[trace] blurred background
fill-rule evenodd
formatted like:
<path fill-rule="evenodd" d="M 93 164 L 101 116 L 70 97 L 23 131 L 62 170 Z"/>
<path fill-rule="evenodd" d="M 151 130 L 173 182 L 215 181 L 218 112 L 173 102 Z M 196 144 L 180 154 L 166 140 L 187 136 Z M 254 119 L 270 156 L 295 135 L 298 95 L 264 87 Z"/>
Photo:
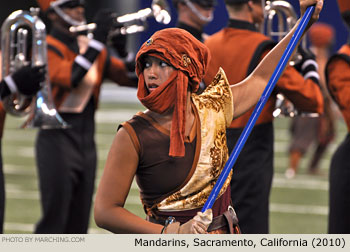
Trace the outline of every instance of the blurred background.
<path fill-rule="evenodd" d="M 321 162 L 321 171 L 319 175 L 308 175 L 306 169 L 310 154 L 306 154 L 300 165 L 298 173 L 294 179 L 286 179 L 284 173 L 288 165 L 288 147 L 291 137 L 289 133 L 290 118 L 279 118 L 275 120 L 275 172 L 271 194 L 270 215 L 270 233 L 327 233 L 328 195 L 328 172 L 330 159 L 336 147 L 344 137 L 347 129 L 339 116 L 336 137 Z M 35 166 L 34 145 L 36 129 L 23 130 L 18 128 L 25 119 L 7 116 L 3 141 L 3 154 L 6 189 L 5 233 L 32 233 L 35 224 L 40 216 L 40 210 L 37 174 Z M 100 107 L 96 115 L 96 138 L 99 159 L 96 186 L 97 186 L 103 170 L 108 151 L 118 124 L 130 118 L 136 112 L 144 109 L 137 99 L 135 89 L 117 87 L 107 81 L 103 87 Z M 111 8 L 120 15 L 135 12 L 143 8 L 150 7 L 152 0 L 102 0 L 96 1 L 86 0 L 87 6 L 86 15 L 89 22 L 98 8 Z M 332 25 L 336 32 L 336 38 L 331 52 L 337 51 L 348 39 L 348 32 L 341 19 L 336 0 L 333 1 L 325 1 L 323 11 L 320 17 L 320 21 Z M 146 39 L 157 30 L 175 26 L 177 16 L 171 0 L 167 0 L 171 10 L 172 20 L 170 24 L 166 26 L 158 23 L 153 19 L 148 19 L 148 27 L 146 31 L 138 34 L 133 34 L 128 41 L 128 47 L 135 52 Z M 2 1 L 0 11 L 0 18 L 1 24 L 11 12 L 20 9 L 27 9 L 37 5 L 35 0 L 13 0 L 9 1 Z M 224 27 L 228 19 L 223 0 L 218 0 L 218 4 L 215 10 L 214 19 L 205 29 L 207 34 L 212 34 Z M 140 216 L 145 217 L 140 201 L 136 184 L 134 183 L 127 201 L 126 207 L 131 211 Z M 104 230 L 97 228 L 92 217 L 89 233 L 107 233 Z M 288 0 L 294 7 L 299 16 L 299 7 L 298 0 Z"/>
<path fill-rule="evenodd" d="M 85 0 L 86 4 L 86 15 L 88 22 L 92 19 L 96 10 L 100 8 L 112 8 L 119 15 L 135 12 L 144 8 L 150 7 L 152 0 L 101 0 L 97 1 L 91 0 Z M 336 31 L 336 38 L 333 50 L 334 51 L 338 50 L 340 46 L 346 42 L 348 38 L 348 32 L 341 19 L 338 8 L 337 1 L 324 1 L 324 8 L 318 21 L 327 23 L 334 27 Z M 148 19 L 148 29 L 144 32 L 137 35 L 133 35 L 133 37 L 130 41 L 130 47 L 137 49 L 147 38 L 157 30 L 168 27 L 174 27 L 177 19 L 176 10 L 172 4 L 172 0 L 167 0 L 171 11 L 172 21 L 166 26 L 158 23 L 153 19 Z M 224 0 L 217 0 L 218 4 L 216 7 L 214 14 L 214 20 L 205 28 L 205 32 L 210 35 L 221 29 L 227 23 L 228 17 L 224 4 Z M 2 23 L 11 12 L 20 9 L 28 9 L 33 6 L 37 6 L 36 0 L 13 0 L 11 1 L 2 2 L 0 12 L 0 22 Z M 299 6 L 299 0 L 288 0 L 288 2 L 292 4 L 298 16 L 300 15 Z"/>

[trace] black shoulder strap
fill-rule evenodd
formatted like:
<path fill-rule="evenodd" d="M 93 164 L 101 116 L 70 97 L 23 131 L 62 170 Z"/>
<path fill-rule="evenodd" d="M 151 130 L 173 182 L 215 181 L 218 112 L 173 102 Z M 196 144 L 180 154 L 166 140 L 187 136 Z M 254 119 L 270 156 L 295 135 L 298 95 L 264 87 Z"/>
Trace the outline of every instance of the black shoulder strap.
<path fill-rule="evenodd" d="M 274 41 L 270 40 L 266 40 L 259 44 L 259 45 L 255 51 L 247 71 L 247 76 L 252 72 L 259 63 L 261 58 L 261 56 L 265 50 L 270 49 L 272 49 L 276 44 Z"/>

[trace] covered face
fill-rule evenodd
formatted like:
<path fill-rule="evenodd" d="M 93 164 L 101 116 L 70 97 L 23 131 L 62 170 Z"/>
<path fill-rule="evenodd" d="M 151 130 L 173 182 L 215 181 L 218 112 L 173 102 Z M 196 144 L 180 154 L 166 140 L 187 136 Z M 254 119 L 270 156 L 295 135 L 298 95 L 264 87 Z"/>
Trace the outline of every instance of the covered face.
<path fill-rule="evenodd" d="M 210 58 L 209 49 L 185 30 L 177 28 L 169 28 L 158 31 L 142 45 L 136 57 L 136 72 L 139 78 L 138 89 L 138 97 L 142 104 L 149 109 L 158 113 L 162 113 L 170 109 L 174 109 L 170 137 L 170 145 L 169 156 L 184 156 L 185 151 L 184 146 L 185 116 L 186 101 L 188 87 L 193 92 L 197 91 L 200 83 L 206 72 Z M 145 65 L 144 60 L 146 56 L 150 56 L 158 58 L 172 66 L 174 70 L 167 81 L 150 93 L 145 84 L 144 67 Z"/>
<path fill-rule="evenodd" d="M 210 58 L 209 50 L 205 45 L 196 39 L 188 32 L 182 29 L 176 28 L 169 28 L 158 31 L 152 35 L 152 37 L 145 42 L 141 47 L 136 57 L 136 72 L 139 78 L 143 70 L 143 58 L 148 54 L 156 55 L 171 65 L 176 69 L 184 73 L 189 79 L 192 91 L 196 91 L 200 83 L 206 72 Z"/>

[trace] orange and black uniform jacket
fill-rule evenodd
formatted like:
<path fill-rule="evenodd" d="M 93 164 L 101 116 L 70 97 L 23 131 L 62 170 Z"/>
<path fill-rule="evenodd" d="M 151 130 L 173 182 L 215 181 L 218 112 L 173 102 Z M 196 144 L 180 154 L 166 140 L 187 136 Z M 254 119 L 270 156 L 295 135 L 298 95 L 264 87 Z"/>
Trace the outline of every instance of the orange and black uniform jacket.
<path fill-rule="evenodd" d="M 77 75 L 76 72 L 82 72 L 86 71 L 83 68 L 76 64 L 74 60 L 79 53 L 79 48 L 76 39 L 70 37 L 58 31 L 53 29 L 50 35 L 47 36 L 48 52 L 48 66 L 50 79 L 52 87 L 52 92 L 56 108 L 59 108 L 62 103 L 74 87 L 74 82 L 73 77 Z M 97 63 L 98 71 L 97 82 L 93 91 L 94 100 L 97 107 L 100 88 L 104 77 L 107 77 L 122 86 L 132 86 L 137 87 L 136 79 L 132 81 L 128 76 L 128 72 L 123 61 L 109 55 L 109 54 L 105 47 L 99 54 L 95 60 Z"/>
<path fill-rule="evenodd" d="M 209 84 L 213 78 L 219 67 L 223 68 L 231 85 L 241 81 L 250 74 L 266 54 L 273 48 L 274 44 L 268 37 L 256 31 L 255 26 L 247 22 L 236 20 L 230 20 L 228 27 L 223 29 L 210 37 L 204 42 L 209 48 L 212 56 L 207 73 L 204 79 L 205 84 Z M 303 76 L 293 67 L 287 67 L 283 74 L 275 86 L 274 93 L 283 93 L 294 105 L 299 111 L 323 113 L 323 99 L 321 91 L 318 85 L 310 79 L 304 80 Z M 260 115 L 256 123 L 257 124 L 270 122 L 274 119 L 272 114 L 275 107 L 275 96 L 271 95 Z M 248 121 L 250 116 L 254 109 L 254 108 L 232 121 L 230 128 L 243 128 Z"/>
<path fill-rule="evenodd" d="M 350 111 L 349 107 L 350 101 L 350 45 L 343 45 L 340 49 L 337 54 L 333 55 L 329 60 L 326 66 L 326 77 L 327 87 L 332 97 L 337 104 L 340 110 L 347 125 L 348 131 L 350 133 Z"/>

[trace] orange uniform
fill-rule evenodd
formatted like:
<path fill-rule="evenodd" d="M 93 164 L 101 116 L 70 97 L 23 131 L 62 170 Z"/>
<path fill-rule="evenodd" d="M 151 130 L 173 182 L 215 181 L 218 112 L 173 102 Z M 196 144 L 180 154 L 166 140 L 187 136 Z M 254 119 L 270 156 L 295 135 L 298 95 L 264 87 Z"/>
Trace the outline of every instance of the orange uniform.
<path fill-rule="evenodd" d="M 102 82 L 106 77 L 121 85 L 137 86 L 137 82 L 127 77 L 127 69 L 122 61 L 109 55 L 105 47 L 98 42 L 89 40 L 85 37 L 76 38 L 61 32 L 57 29 L 53 29 L 47 37 L 48 49 L 48 68 L 54 101 L 57 109 L 63 119 L 71 126 L 67 129 L 39 130 L 36 142 L 36 156 L 40 182 L 41 201 L 43 214 L 35 229 L 35 233 L 86 233 L 88 229 L 92 197 L 94 189 L 95 175 L 97 163 L 96 148 L 94 138 L 95 127 L 94 116 L 98 103 L 98 99 Z M 89 50 L 93 53 L 89 55 Z"/>
<path fill-rule="evenodd" d="M 72 74 L 74 61 L 79 52 L 77 51 L 72 51 L 64 42 L 51 35 L 47 35 L 48 51 L 48 60 L 50 79 L 52 86 L 52 91 L 56 107 L 59 109 L 62 103 L 67 97 L 72 90 Z M 108 76 L 108 78 L 122 86 L 132 86 L 136 87 L 136 78 L 134 83 L 128 76 L 126 67 L 122 61 L 114 57 L 110 57 L 106 49 L 103 49 L 96 60 L 97 68 L 94 86 L 92 94 L 93 94 L 95 104 L 98 104 L 98 99 L 102 82 L 104 78 Z M 79 46 L 76 43 L 75 46 Z M 63 72 L 62 69 L 66 69 Z"/>

